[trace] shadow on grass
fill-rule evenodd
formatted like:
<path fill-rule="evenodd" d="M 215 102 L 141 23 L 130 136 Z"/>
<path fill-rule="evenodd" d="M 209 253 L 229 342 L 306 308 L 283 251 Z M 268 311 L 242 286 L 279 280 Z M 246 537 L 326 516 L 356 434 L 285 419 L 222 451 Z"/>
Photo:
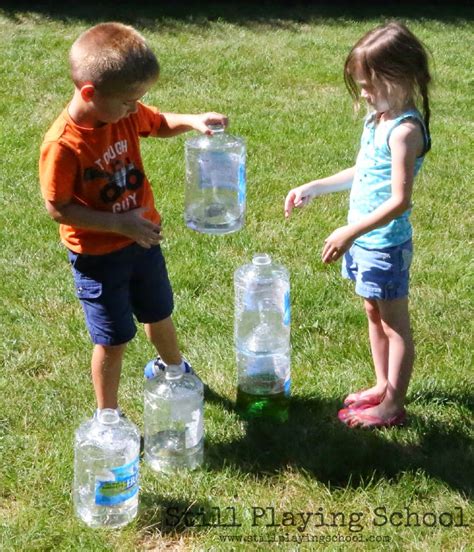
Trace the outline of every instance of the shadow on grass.
<path fill-rule="evenodd" d="M 474 459 L 474 442 L 467 434 L 452 426 L 434 421 L 430 422 L 409 413 L 408 427 L 379 430 L 348 429 L 335 417 L 341 401 L 326 401 L 315 398 L 304 398 L 292 397 L 289 419 L 286 423 L 278 424 L 262 419 L 248 420 L 246 434 L 242 439 L 229 443 L 206 443 L 206 459 L 210 469 L 218 470 L 225 466 L 236 466 L 242 471 L 255 474 L 272 474 L 288 466 L 303 470 L 331 487 L 357 487 L 365 482 L 396 478 L 407 471 L 423 470 L 429 476 L 444 482 L 454 489 L 471 497 L 473 489 Z M 226 399 L 222 400 L 211 391 L 207 400 L 218 400 L 225 408 L 233 409 L 235 405 Z M 473 396 L 466 392 L 466 397 L 450 397 L 464 406 L 472 405 Z M 406 431 L 416 432 L 414 444 L 405 443 Z"/>
<path fill-rule="evenodd" d="M 332 488 L 355 488 L 364 483 L 397 478 L 405 472 L 415 472 L 421 469 L 430 477 L 442 481 L 469 497 L 473 490 L 472 475 L 474 471 L 473 441 L 459 430 L 435 422 L 431 423 L 411 414 L 407 427 L 380 431 L 350 430 L 337 420 L 336 413 L 341 401 L 293 397 L 290 403 L 289 420 L 282 424 L 263 419 L 248 420 L 245 437 L 230 443 L 206 443 L 206 466 L 209 471 L 218 471 L 225 467 L 256 475 L 271 476 L 288 467 L 302 470 Z M 169 499 L 142 491 L 140 495 L 140 511 L 138 526 L 143 538 L 179 538 L 186 533 L 191 534 L 214 527 L 233 527 L 215 523 L 230 523 L 229 514 L 223 522 L 220 517 L 220 509 L 210 501 L 198 501 Z M 234 403 L 206 386 L 205 399 L 218 405 L 231 412 L 236 412 Z M 451 395 L 445 400 L 472 409 L 473 397 L 468 391 L 463 395 Z M 426 398 L 419 393 L 415 399 L 418 403 L 436 398 L 442 402 L 443 393 L 432 389 Z M 417 432 L 416 444 L 403 444 L 406 431 Z"/>
<path fill-rule="evenodd" d="M 191 528 L 195 528 L 199 529 L 204 523 L 211 521 L 209 516 L 213 511 L 213 506 L 208 502 L 165 499 L 153 493 L 140 492 L 140 510 L 138 524 L 140 530 L 144 536 L 163 535 L 179 535 Z"/>
<path fill-rule="evenodd" d="M 322 19 L 327 25 L 333 20 L 339 24 L 345 21 L 349 24 L 355 20 L 399 18 L 434 20 L 449 22 L 474 19 L 474 11 L 468 0 L 447 3 L 442 0 L 434 0 L 428 3 L 417 3 L 406 0 L 380 3 L 376 2 L 355 2 L 339 0 L 332 2 L 293 2 L 282 0 L 253 2 L 249 1 L 224 2 L 216 1 L 193 1 L 157 3 L 147 2 L 119 2 L 104 0 L 100 3 L 87 1 L 79 2 L 58 2 L 54 0 L 32 1 L 17 0 L 2 2 L 3 13 L 13 21 L 21 21 L 21 11 L 27 11 L 61 21 L 67 21 L 78 19 L 91 24 L 108 20 L 118 20 L 144 28 L 155 28 L 161 21 L 166 23 L 167 28 L 173 27 L 172 20 L 182 21 L 198 26 L 204 27 L 211 21 L 220 20 L 244 26 L 256 23 L 291 29 L 293 23 L 315 22 Z"/>

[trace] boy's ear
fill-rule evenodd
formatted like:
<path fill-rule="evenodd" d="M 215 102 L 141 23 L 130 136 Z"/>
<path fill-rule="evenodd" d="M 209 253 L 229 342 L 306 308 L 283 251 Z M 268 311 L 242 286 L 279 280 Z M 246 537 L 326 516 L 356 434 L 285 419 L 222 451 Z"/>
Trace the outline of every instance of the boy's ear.
<path fill-rule="evenodd" d="M 93 98 L 95 94 L 95 89 L 94 85 L 90 82 L 86 82 L 81 88 L 80 91 L 82 99 L 86 102 L 90 102 Z"/>

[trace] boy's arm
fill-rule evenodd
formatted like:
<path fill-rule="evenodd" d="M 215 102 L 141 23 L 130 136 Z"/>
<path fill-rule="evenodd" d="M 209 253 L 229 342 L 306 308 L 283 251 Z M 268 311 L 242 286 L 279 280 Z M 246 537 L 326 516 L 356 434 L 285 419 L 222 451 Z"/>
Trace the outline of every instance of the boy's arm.
<path fill-rule="evenodd" d="M 285 217 L 289 217 L 294 207 L 301 207 L 306 205 L 315 197 L 334 192 L 347 190 L 351 188 L 356 166 L 353 166 L 329 177 L 315 180 L 293 189 L 287 195 L 285 201 Z"/>
<path fill-rule="evenodd" d="M 161 124 L 154 135 L 164 138 L 178 135 L 191 130 L 196 130 L 204 134 L 213 134 L 208 125 L 215 124 L 220 124 L 227 127 L 228 119 L 225 115 L 213 112 L 199 114 L 187 114 L 165 113 L 161 113 Z"/>
<path fill-rule="evenodd" d="M 398 126 L 392 133 L 389 143 L 392 155 L 392 166 L 391 197 L 368 215 L 358 222 L 338 228 L 326 239 L 322 254 L 323 262 L 329 263 L 338 259 L 352 244 L 356 238 L 374 229 L 385 225 L 405 212 L 411 205 L 411 198 L 413 186 L 415 161 L 423 150 L 423 137 L 418 124 L 409 122 Z"/>
<path fill-rule="evenodd" d="M 118 233 L 126 236 L 133 240 L 144 248 L 149 248 L 153 245 L 159 244 L 163 238 L 161 234 L 161 226 L 143 218 L 142 214 L 148 209 L 140 208 L 123 213 L 118 214 L 96 210 L 71 202 L 64 202 L 52 201 L 45 199 L 45 206 L 50 216 L 57 222 L 63 224 L 106 232 Z"/>

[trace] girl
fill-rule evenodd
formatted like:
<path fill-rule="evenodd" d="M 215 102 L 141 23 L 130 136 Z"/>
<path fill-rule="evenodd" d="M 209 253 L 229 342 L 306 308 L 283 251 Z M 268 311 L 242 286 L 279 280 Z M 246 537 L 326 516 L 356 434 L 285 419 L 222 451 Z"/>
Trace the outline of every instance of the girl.
<path fill-rule="evenodd" d="M 314 197 L 336 191 L 351 189 L 348 224 L 337 229 L 325 240 L 322 255 L 323 263 L 331 263 L 343 256 L 342 274 L 355 282 L 355 292 L 363 297 L 368 320 L 369 336 L 376 377 L 375 386 L 348 395 L 337 417 L 349 427 L 389 427 L 403 424 L 406 417 L 404 405 L 414 360 L 414 352 L 408 306 L 408 283 L 412 252 L 412 228 L 409 220 L 413 182 L 430 147 L 428 86 L 431 80 L 426 51 L 420 42 L 406 26 L 395 21 L 371 30 L 356 43 L 346 59 L 344 70 L 345 83 L 358 108 L 359 94 L 367 103 L 370 111 L 365 121 L 360 150 L 355 165 L 332 176 L 310 182 L 291 190 L 285 199 L 285 216 L 289 217 L 293 208 L 307 205 Z M 423 115 L 416 108 L 417 100 L 421 100 Z"/>

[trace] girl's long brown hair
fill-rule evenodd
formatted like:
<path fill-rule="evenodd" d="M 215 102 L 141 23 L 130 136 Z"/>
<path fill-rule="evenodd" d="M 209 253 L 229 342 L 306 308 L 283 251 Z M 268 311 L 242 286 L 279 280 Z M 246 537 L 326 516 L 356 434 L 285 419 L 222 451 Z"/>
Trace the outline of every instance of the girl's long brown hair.
<path fill-rule="evenodd" d="M 354 46 L 347 57 L 344 68 L 344 81 L 356 105 L 358 105 L 360 93 L 354 77 L 358 69 L 372 83 L 383 83 L 389 91 L 395 88 L 404 90 L 407 98 L 415 100 L 421 96 L 423 116 L 428 137 L 427 152 L 430 148 L 430 111 L 428 87 L 431 81 L 431 76 L 429 70 L 428 56 L 425 48 L 418 38 L 404 25 L 399 22 L 393 21 L 375 28 L 362 37 Z"/>

